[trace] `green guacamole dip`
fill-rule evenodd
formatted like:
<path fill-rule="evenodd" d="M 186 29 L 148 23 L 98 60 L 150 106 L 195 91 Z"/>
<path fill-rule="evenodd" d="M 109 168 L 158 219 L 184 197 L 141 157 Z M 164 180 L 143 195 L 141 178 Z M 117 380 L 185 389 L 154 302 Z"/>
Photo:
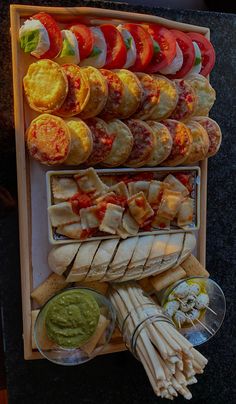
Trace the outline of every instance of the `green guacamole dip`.
<path fill-rule="evenodd" d="M 100 309 L 95 299 L 92 294 L 84 290 L 70 289 L 56 296 L 49 302 L 47 311 L 45 317 L 45 324 L 48 337 L 62 347 L 69 348 L 78 348 L 87 342 L 94 333 L 97 327 L 100 314 Z"/>

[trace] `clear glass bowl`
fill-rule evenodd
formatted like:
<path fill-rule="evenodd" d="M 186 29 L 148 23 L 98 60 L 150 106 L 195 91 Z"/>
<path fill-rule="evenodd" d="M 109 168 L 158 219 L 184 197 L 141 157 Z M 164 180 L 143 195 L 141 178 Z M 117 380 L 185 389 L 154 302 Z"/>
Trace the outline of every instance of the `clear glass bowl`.
<path fill-rule="evenodd" d="M 201 345 L 213 337 L 220 328 L 224 319 L 226 310 L 226 302 L 224 294 L 222 290 L 218 284 L 211 279 L 202 277 L 189 277 L 175 283 L 171 285 L 166 289 L 162 295 L 161 299 L 161 303 L 162 307 L 167 303 L 170 295 L 173 296 L 176 287 L 189 280 L 193 282 L 204 286 L 209 297 L 209 306 L 211 310 L 207 309 L 203 310 L 202 314 L 199 318 L 200 322 L 195 321 L 193 326 L 191 323 L 187 326 L 185 325 L 180 328 L 177 327 L 178 331 L 195 346 Z"/>
<path fill-rule="evenodd" d="M 81 364 L 90 360 L 99 354 L 109 342 L 115 327 L 116 315 L 115 309 L 109 300 L 97 291 L 89 288 L 77 287 L 79 288 L 71 288 L 61 291 L 50 299 L 48 301 L 41 309 L 37 317 L 34 328 L 34 336 L 37 347 L 39 351 L 45 358 L 54 363 L 66 366 L 72 366 Z M 106 327 L 92 351 L 88 353 L 88 349 L 83 350 L 84 345 L 79 348 L 65 348 L 60 346 L 48 338 L 45 324 L 46 314 L 49 306 L 58 295 L 62 295 L 68 292 L 70 290 L 83 290 L 92 295 L 96 301 L 100 309 L 100 313 L 108 320 Z M 85 344 L 92 341 L 93 335 Z"/>

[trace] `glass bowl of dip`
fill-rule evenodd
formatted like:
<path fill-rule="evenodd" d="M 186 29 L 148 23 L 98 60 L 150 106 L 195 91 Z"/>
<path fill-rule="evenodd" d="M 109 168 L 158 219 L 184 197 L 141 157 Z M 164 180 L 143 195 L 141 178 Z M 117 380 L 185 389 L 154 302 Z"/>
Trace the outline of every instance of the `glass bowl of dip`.
<path fill-rule="evenodd" d="M 200 277 L 189 277 L 176 282 L 163 291 L 162 296 L 160 296 L 161 304 L 164 310 L 165 314 L 171 318 L 179 332 L 189 341 L 195 346 L 201 345 L 206 342 L 214 336 L 220 328 L 224 319 L 226 311 L 226 302 L 224 294 L 222 290 L 218 284 L 210 278 Z"/>
<path fill-rule="evenodd" d="M 103 295 L 93 289 L 81 287 L 75 287 L 61 291 L 48 300 L 40 310 L 35 322 L 34 331 L 34 336 L 37 347 L 39 351 L 45 358 L 54 363 L 67 366 L 79 365 L 90 360 L 101 353 L 110 340 L 115 327 L 116 313 L 110 301 Z"/>

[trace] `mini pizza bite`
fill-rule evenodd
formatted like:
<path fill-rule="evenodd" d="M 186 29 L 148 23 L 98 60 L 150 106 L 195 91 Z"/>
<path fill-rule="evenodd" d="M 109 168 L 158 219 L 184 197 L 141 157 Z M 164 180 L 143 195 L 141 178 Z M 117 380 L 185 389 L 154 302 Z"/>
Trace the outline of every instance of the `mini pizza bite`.
<path fill-rule="evenodd" d="M 179 209 L 177 219 L 177 224 L 179 227 L 183 227 L 188 225 L 192 223 L 193 219 L 194 201 L 192 198 L 186 197 L 182 202 Z"/>
<path fill-rule="evenodd" d="M 27 73 L 23 79 L 23 84 L 26 97 L 30 107 L 36 111 L 43 113 L 44 112 L 54 112 L 62 106 L 68 94 L 68 82 L 67 77 L 63 69 L 56 63 L 47 59 L 43 59 L 31 64 L 28 69 Z"/>
<path fill-rule="evenodd" d="M 191 149 L 191 145 L 193 141 L 190 130 L 184 123 L 172 119 L 168 119 L 163 121 L 163 123 L 168 129 L 172 137 L 173 143 L 170 155 L 168 157 L 165 161 L 163 161 L 161 165 L 166 166 L 176 166 L 181 164 L 185 161 L 189 154 Z"/>
<path fill-rule="evenodd" d="M 91 131 L 93 140 L 93 149 L 89 157 L 85 163 L 89 166 L 93 166 L 105 160 L 111 151 L 114 139 L 114 134 L 110 131 L 108 126 L 105 121 L 99 118 L 89 118 L 86 122 Z"/>
<path fill-rule="evenodd" d="M 90 88 L 90 93 L 88 102 L 83 110 L 80 114 L 80 119 L 87 119 L 95 116 L 101 113 L 106 104 L 108 95 L 108 88 L 106 80 L 99 70 L 91 66 L 89 66 L 82 69 L 82 71 L 86 76 L 88 80 Z"/>
<path fill-rule="evenodd" d="M 59 201 L 61 202 L 66 201 L 72 197 L 72 196 L 78 192 L 78 187 L 75 180 L 73 178 L 59 177 L 52 177 L 52 183 L 51 183 L 53 199 L 55 204 L 55 199 L 58 203 Z"/>
<path fill-rule="evenodd" d="M 69 128 L 71 137 L 71 145 L 69 154 L 65 162 L 66 165 L 79 165 L 86 161 L 92 151 L 93 147 L 93 139 L 92 134 L 88 126 L 81 119 L 73 117 L 74 118 L 69 118 L 65 120 L 65 122 Z"/>
<path fill-rule="evenodd" d="M 102 161 L 102 165 L 109 167 L 116 167 L 122 165 L 126 161 L 130 154 L 133 146 L 134 141 L 133 136 L 128 126 L 123 122 L 117 119 L 112 120 L 107 122 L 107 125 L 110 132 L 114 136 L 114 140 L 110 151 L 107 157 Z"/>
<path fill-rule="evenodd" d="M 143 192 L 139 192 L 139 193 L 135 195 L 128 199 L 127 204 L 128 202 L 128 207 L 131 215 L 136 221 L 139 225 L 143 225 L 146 220 L 152 216 L 153 216 L 154 212 L 147 200 Z"/>
<path fill-rule="evenodd" d="M 204 159 L 207 155 L 209 147 L 209 139 L 208 135 L 206 131 L 198 122 L 192 120 L 188 122 L 187 121 L 186 126 L 190 129 L 193 140 L 192 144 L 191 145 L 190 152 L 187 158 L 184 162 L 184 164 L 192 164 Z"/>
<path fill-rule="evenodd" d="M 28 150 L 31 156 L 35 159 L 39 161 L 43 164 L 50 165 L 58 165 L 63 163 L 67 158 L 70 150 L 71 138 L 69 129 L 62 119 L 58 117 L 52 115 L 46 114 L 42 114 L 35 118 L 31 123 L 26 133 L 26 138 Z"/>
<path fill-rule="evenodd" d="M 81 221 L 79 215 L 75 214 L 72 208 L 72 206 L 70 202 L 63 202 L 58 204 L 54 205 L 48 207 L 48 212 L 51 223 L 53 227 L 61 226 L 61 225 L 73 223 Z"/>
<path fill-rule="evenodd" d="M 140 120 L 136 119 L 131 119 L 124 122 L 129 128 L 133 136 L 134 142 L 131 152 L 128 158 L 124 164 L 129 167 L 139 167 L 143 166 L 150 157 L 153 149 L 154 141 L 154 135 L 152 129 L 144 122 Z"/>
<path fill-rule="evenodd" d="M 175 82 L 170 80 L 167 77 L 156 75 L 151 76 L 154 78 L 156 86 L 158 87 L 160 92 L 159 101 L 153 109 L 152 113 L 150 115 L 149 119 L 159 121 L 168 118 L 175 109 L 178 101 L 178 94 Z"/>
<path fill-rule="evenodd" d="M 135 73 L 138 78 L 141 84 L 142 88 L 142 93 L 140 105 L 134 116 L 134 118 L 145 120 L 149 119 L 152 115 L 154 110 L 160 99 L 160 92 L 159 88 L 156 83 L 154 78 L 147 74 L 143 73 Z"/>
<path fill-rule="evenodd" d="M 68 93 L 66 98 L 64 102 L 60 108 L 56 112 L 57 115 L 64 117 L 68 117 L 76 115 L 83 111 L 89 100 L 90 92 L 90 88 L 89 83 L 87 77 L 83 72 L 77 65 L 71 64 L 66 64 L 61 66 L 65 73 L 68 81 Z"/>
<path fill-rule="evenodd" d="M 110 119 L 119 117 L 119 110 L 124 96 L 125 90 L 124 85 L 122 81 L 116 73 L 112 71 L 104 69 L 100 69 L 101 74 L 103 75 L 106 80 L 108 88 L 108 94 L 107 101 L 103 110 L 100 116 L 104 119 Z"/>
<path fill-rule="evenodd" d="M 197 101 L 197 97 L 196 96 L 195 91 L 191 85 L 185 80 L 174 80 L 177 89 L 178 97 L 178 101 L 176 107 L 169 118 L 179 120 L 184 121 L 190 118 L 195 112 L 196 105 Z"/>
<path fill-rule="evenodd" d="M 171 152 L 173 141 L 170 133 L 167 127 L 161 123 L 160 122 L 150 121 L 148 119 L 147 123 L 151 128 L 153 132 L 154 136 L 154 145 L 149 159 L 146 164 L 148 165 L 146 166 L 152 167 L 156 166 L 160 164 L 167 159 Z"/>
<path fill-rule="evenodd" d="M 170 189 L 166 188 L 165 188 L 163 192 L 163 194 L 161 202 L 158 211 L 158 215 L 169 220 L 173 220 L 175 217 L 180 207 L 181 203 L 183 199 L 183 196 L 181 192 L 174 191 Z"/>
<path fill-rule="evenodd" d="M 193 117 L 194 121 L 198 122 L 204 128 L 208 135 L 209 141 L 209 146 L 206 157 L 211 157 L 215 155 L 218 151 L 220 147 L 222 140 L 222 135 L 221 130 L 218 124 L 212 119 L 208 117 L 198 116 L 200 117 Z"/>
<path fill-rule="evenodd" d="M 216 97 L 216 93 L 215 91 L 206 78 L 200 74 L 195 74 L 188 77 L 187 81 L 191 86 L 194 90 L 196 95 L 196 103 L 194 111 L 194 115 L 197 116 L 207 116 L 209 113 L 215 101 Z"/>
<path fill-rule="evenodd" d="M 163 183 L 169 185 L 169 188 L 175 191 L 180 192 L 182 193 L 183 197 L 187 197 L 185 196 L 189 195 L 189 191 L 174 175 L 170 174 L 164 179 Z"/>
<path fill-rule="evenodd" d="M 101 180 L 98 176 L 93 168 L 89 168 L 85 170 L 82 170 L 77 174 L 74 177 L 77 183 L 80 190 L 85 193 L 90 194 L 95 198 L 105 192 L 108 188 Z"/>
<path fill-rule="evenodd" d="M 135 74 L 128 70 L 124 69 L 120 69 L 118 70 L 114 70 L 123 83 L 124 85 L 124 93 L 121 104 L 119 110 L 119 115 L 120 119 L 124 119 L 128 118 L 135 113 L 139 106 L 141 102 L 142 94 L 142 87 L 139 80 Z"/>

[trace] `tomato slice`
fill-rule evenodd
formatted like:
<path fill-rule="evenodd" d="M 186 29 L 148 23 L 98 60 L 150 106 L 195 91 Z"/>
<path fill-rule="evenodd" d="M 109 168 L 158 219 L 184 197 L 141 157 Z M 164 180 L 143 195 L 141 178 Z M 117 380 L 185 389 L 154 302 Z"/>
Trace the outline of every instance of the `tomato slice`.
<path fill-rule="evenodd" d="M 183 64 L 180 70 L 175 73 L 176 74 L 170 75 L 166 75 L 171 79 L 179 79 L 184 77 L 190 71 L 194 64 L 195 60 L 195 53 L 193 44 L 191 40 L 188 35 L 180 31 L 176 30 L 171 30 L 171 31 L 175 38 L 183 54 Z"/>
<path fill-rule="evenodd" d="M 151 37 L 147 31 L 140 25 L 132 23 L 127 23 L 129 24 L 124 24 L 124 28 L 129 31 L 132 36 L 134 40 L 137 52 L 136 60 L 133 66 L 130 67 L 129 70 L 137 72 L 143 72 L 150 62 L 153 56 L 154 49 L 153 47 L 153 43 Z"/>
<path fill-rule="evenodd" d="M 192 40 L 192 41 L 196 42 L 200 49 L 202 58 L 202 68 L 200 74 L 204 76 L 206 76 L 210 73 L 214 66 L 215 62 L 215 51 L 213 46 L 209 40 L 201 34 L 199 33 L 198 33 L 191 32 L 187 34 Z"/>
<path fill-rule="evenodd" d="M 176 54 L 176 42 L 174 37 L 170 30 L 164 27 L 157 24 L 145 24 L 144 27 L 151 36 L 156 43 L 156 46 L 160 48 L 156 50 L 154 44 L 154 53 L 151 61 L 145 70 L 148 73 L 155 73 L 164 68 L 172 62 Z"/>
<path fill-rule="evenodd" d="M 122 36 L 115 26 L 111 24 L 105 24 L 100 26 L 100 28 L 104 36 L 107 46 L 107 50 L 106 63 L 104 67 L 104 68 L 108 69 L 121 68 L 123 67 L 126 61 L 127 52 L 125 44 Z"/>
<path fill-rule="evenodd" d="M 86 26 L 82 24 L 77 24 L 69 27 L 69 28 L 74 34 L 75 35 L 78 42 L 79 51 L 81 60 L 86 58 L 89 56 L 93 49 L 94 41 L 94 37 L 92 31 Z"/>
<path fill-rule="evenodd" d="M 60 52 L 62 48 L 62 43 L 63 43 L 61 31 L 59 27 L 56 22 L 50 15 L 43 12 L 38 13 L 33 16 L 32 15 L 32 19 L 38 20 L 43 24 L 46 29 L 48 33 L 50 43 L 50 47 L 47 52 L 40 56 L 40 59 L 45 58 L 52 59 L 56 57 Z"/>

